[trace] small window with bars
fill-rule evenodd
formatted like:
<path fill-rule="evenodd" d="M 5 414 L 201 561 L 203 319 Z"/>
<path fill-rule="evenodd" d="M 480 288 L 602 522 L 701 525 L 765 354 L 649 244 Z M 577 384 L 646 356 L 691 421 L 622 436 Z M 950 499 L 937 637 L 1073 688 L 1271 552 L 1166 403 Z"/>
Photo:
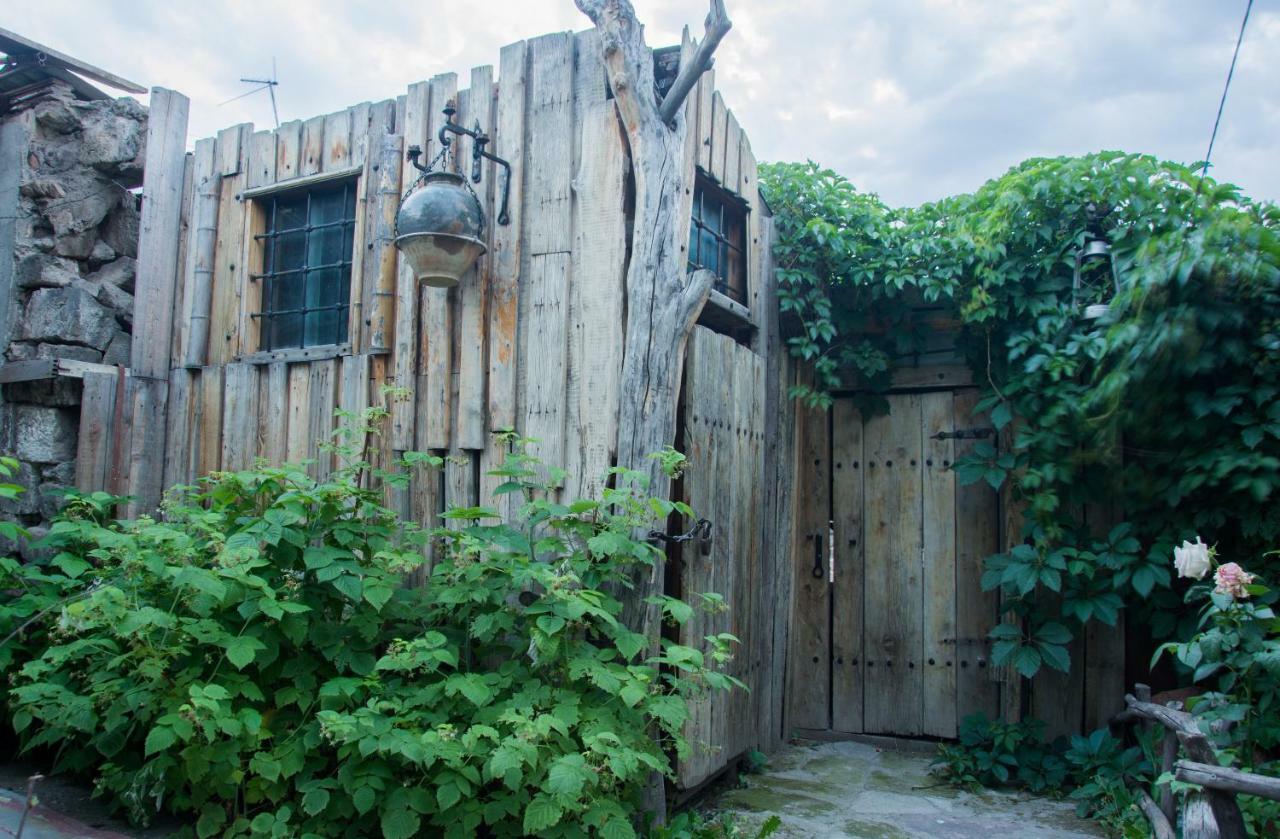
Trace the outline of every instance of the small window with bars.
<path fill-rule="evenodd" d="M 263 273 L 254 277 L 262 283 L 262 311 L 256 315 L 260 324 L 260 349 L 269 350 L 339 344 L 348 340 L 348 329 L 356 204 L 355 181 L 349 180 L 274 193 L 258 198 L 265 215 L 265 231 L 256 237 L 263 243 Z"/>
<path fill-rule="evenodd" d="M 718 186 L 699 169 L 695 186 L 688 258 L 690 270 L 705 268 L 711 270 L 715 276 L 714 288 L 739 303 L 747 304 L 745 249 L 746 208 L 740 199 Z"/>

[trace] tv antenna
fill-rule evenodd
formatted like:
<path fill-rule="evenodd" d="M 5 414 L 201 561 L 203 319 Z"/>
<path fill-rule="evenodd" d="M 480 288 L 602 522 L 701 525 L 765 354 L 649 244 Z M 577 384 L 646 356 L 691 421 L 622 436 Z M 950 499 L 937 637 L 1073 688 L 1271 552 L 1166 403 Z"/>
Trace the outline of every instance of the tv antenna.
<path fill-rule="evenodd" d="M 241 83 L 255 84 L 259 86 L 240 95 L 221 103 L 220 106 L 265 90 L 269 93 L 276 129 L 280 126 L 275 92 L 275 87 L 279 84 L 276 71 L 276 60 L 273 55 L 272 62 L 272 73 L 270 79 L 240 78 Z"/>

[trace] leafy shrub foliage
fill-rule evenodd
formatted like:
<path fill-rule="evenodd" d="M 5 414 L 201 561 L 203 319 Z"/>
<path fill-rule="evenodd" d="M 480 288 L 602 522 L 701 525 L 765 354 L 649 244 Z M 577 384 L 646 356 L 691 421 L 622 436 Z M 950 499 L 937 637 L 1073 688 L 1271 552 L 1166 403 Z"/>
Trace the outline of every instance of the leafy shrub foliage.
<path fill-rule="evenodd" d="M 771 164 L 760 175 L 775 214 L 781 307 L 793 322 L 790 350 L 815 366 L 816 384 L 796 389 L 796 396 L 823 405 L 843 378 L 874 394 L 888 387 L 892 360 L 922 352 L 939 306 L 960 324 L 960 346 L 985 394 L 979 406 L 1012 441 L 1000 451 L 988 440 L 956 466 L 961 481 L 1012 482 L 1013 494 L 1026 504 L 1025 544 L 989 561 L 984 585 L 1001 588 L 1024 625 L 1001 630 L 996 664 L 1011 663 L 1028 676 L 1043 665 L 1068 669 L 1068 643 L 1091 620 L 1114 626 L 1123 607 L 1136 612 L 1134 625 L 1149 626 L 1156 640 L 1190 636 L 1195 624 L 1168 574 L 1172 544 L 1198 533 L 1253 564 L 1280 533 L 1280 363 L 1280 208 L 1252 202 L 1232 186 L 1201 177 L 1199 169 L 1132 154 L 1106 152 L 1082 157 L 1028 160 L 974 192 L 915 208 L 893 209 L 816 164 Z M 1085 239 L 1089 205 L 1100 207 L 1123 288 L 1101 320 L 1084 320 L 1071 295 L 1076 253 Z M 1127 519 L 1115 529 L 1088 525 L 1080 511 L 1098 500 L 1113 500 Z M 864 410 L 883 409 L 884 401 L 863 396 Z M 1085 272 L 1094 289 L 1111 284 Z"/>
<path fill-rule="evenodd" d="M 1106 729 L 1100 729 L 1087 736 L 1078 735 L 1049 744 L 1043 740 L 1043 722 L 1003 723 L 976 713 L 962 720 L 959 744 L 941 744 L 932 769 L 946 782 L 967 787 L 1012 787 L 1043 794 L 1069 792 L 1080 814 L 1095 817 L 1115 835 L 1140 839 L 1148 835 L 1146 821 L 1138 809 L 1131 787 L 1154 781 L 1149 745 L 1127 748 Z"/>
<path fill-rule="evenodd" d="M 113 521 L 114 498 L 98 495 L 75 497 L 50 530 L 50 562 L 34 567 L 0 559 L 0 589 L 22 592 L 0 606 L 0 635 L 21 640 L 0 649 L 0 666 L 11 675 L 4 708 L 27 749 L 53 751 L 60 768 L 94 776 L 98 789 L 141 822 L 160 810 L 191 814 L 196 835 L 383 836 L 631 836 L 639 792 L 652 772 L 670 772 L 670 753 L 683 754 L 687 697 L 736 683 L 715 668 L 729 655 L 730 635 L 708 639 L 709 654 L 664 640 L 658 649 L 620 623 L 616 592 L 635 563 L 654 563 L 658 551 L 632 535 L 686 507 L 646 496 L 634 473 L 618 471 L 602 498 L 563 505 L 550 500 L 529 457 L 510 456 L 499 492 L 525 496 L 518 522 L 505 525 L 487 508 L 450 510 L 447 527 L 424 532 L 398 519 L 364 479 L 369 464 L 354 462 L 319 482 L 295 466 L 213 474 L 196 490 L 174 493 L 162 520 Z M 406 587 L 403 577 L 423 568 L 425 542 L 433 541 L 436 560 L 426 587 Z M 664 598 L 664 614 L 673 623 L 688 619 L 691 606 Z M 414 454 L 405 465 L 431 469 L 440 460 Z"/>

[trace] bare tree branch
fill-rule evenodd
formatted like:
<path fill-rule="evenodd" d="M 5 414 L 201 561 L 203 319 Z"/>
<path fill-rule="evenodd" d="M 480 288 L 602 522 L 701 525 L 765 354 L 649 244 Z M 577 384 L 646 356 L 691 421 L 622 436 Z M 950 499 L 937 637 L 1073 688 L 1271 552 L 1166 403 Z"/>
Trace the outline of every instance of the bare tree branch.
<path fill-rule="evenodd" d="M 728 16 L 723 0 L 711 0 L 711 6 L 704 23 L 704 37 L 699 43 L 692 59 L 687 65 L 682 63 L 677 76 L 660 107 L 660 116 L 664 124 L 670 123 L 703 73 L 712 67 L 713 55 L 720 42 L 733 26 Z"/>

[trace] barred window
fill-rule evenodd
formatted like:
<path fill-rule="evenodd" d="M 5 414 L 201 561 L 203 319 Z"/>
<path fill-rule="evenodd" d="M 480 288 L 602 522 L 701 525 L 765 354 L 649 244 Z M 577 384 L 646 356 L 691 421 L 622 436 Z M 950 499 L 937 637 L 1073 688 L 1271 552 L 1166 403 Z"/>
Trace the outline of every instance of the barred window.
<path fill-rule="evenodd" d="M 746 220 L 746 207 L 740 199 L 718 186 L 699 169 L 695 186 L 689 248 L 689 269 L 706 268 L 712 271 L 716 277 L 714 288 L 739 303 L 747 304 L 746 271 L 744 248 Z"/>
<path fill-rule="evenodd" d="M 265 350 L 335 344 L 347 341 L 356 200 L 354 179 L 275 193 L 259 198 L 265 212 L 265 232 L 257 236 L 263 242 L 262 309 L 259 314 L 261 329 L 260 347 Z"/>

